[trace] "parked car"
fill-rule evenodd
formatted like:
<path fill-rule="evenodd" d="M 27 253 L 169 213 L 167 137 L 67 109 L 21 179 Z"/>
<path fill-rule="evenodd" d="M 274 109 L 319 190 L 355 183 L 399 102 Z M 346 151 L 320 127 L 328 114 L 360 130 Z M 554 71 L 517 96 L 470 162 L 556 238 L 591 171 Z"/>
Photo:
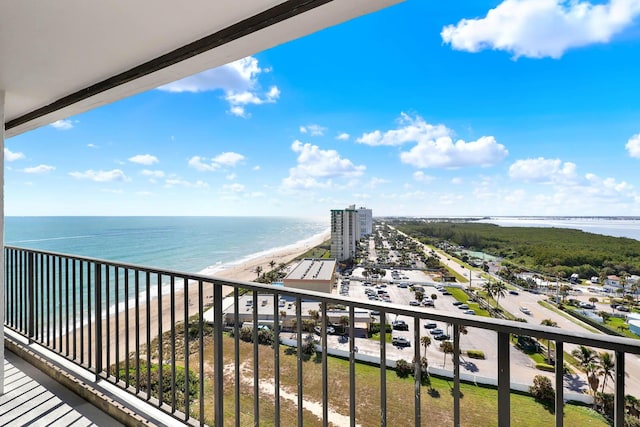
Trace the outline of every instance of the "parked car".
<path fill-rule="evenodd" d="M 392 321 L 392 328 L 395 330 L 402 330 L 407 331 L 409 328 L 408 324 L 404 321 L 402 320 Z"/>
<path fill-rule="evenodd" d="M 409 305 L 412 306 L 420 306 L 420 302 L 419 302 L 415 300 L 411 300 L 410 302 L 409 300 Z"/>
<path fill-rule="evenodd" d="M 580 302 L 579 305 L 581 308 L 588 309 L 595 309 L 595 305 L 589 302 Z"/>
<path fill-rule="evenodd" d="M 454 301 L 452 304 L 452 305 L 457 306 L 459 306 L 463 304 L 461 301 Z"/>
<path fill-rule="evenodd" d="M 434 338 L 435 340 L 442 341 L 451 339 L 452 338 L 448 335 L 444 334 L 438 334 L 440 335 L 435 335 Z"/>
<path fill-rule="evenodd" d="M 465 314 L 471 315 L 475 315 L 476 314 L 474 310 L 472 309 L 467 309 L 469 310 L 465 310 L 464 313 Z"/>
<path fill-rule="evenodd" d="M 403 337 L 393 337 L 392 340 L 392 345 L 399 347 L 406 347 L 411 346 L 411 345 L 410 341 Z"/>
<path fill-rule="evenodd" d="M 519 295 L 519 292 L 515 290 L 509 290 L 509 294 L 514 295 Z"/>
<path fill-rule="evenodd" d="M 428 306 L 435 307 L 435 304 L 433 300 L 431 299 L 423 299 L 422 301 L 422 305 L 424 306 Z"/>
<path fill-rule="evenodd" d="M 519 310 L 525 314 L 531 315 L 529 314 L 531 314 L 530 310 L 526 307 L 525 306 L 521 306 Z"/>
<path fill-rule="evenodd" d="M 433 328 L 435 329 L 431 329 L 430 334 L 435 336 L 436 335 L 440 335 L 444 333 L 444 331 L 442 329 L 438 328 Z"/>
<path fill-rule="evenodd" d="M 459 309 L 464 310 L 468 310 L 469 308 L 470 307 L 466 304 L 462 304 L 458 306 Z"/>
<path fill-rule="evenodd" d="M 629 308 L 623 305 L 618 305 L 616 308 L 616 310 L 624 312 L 629 312 L 630 310 Z"/>
<path fill-rule="evenodd" d="M 429 329 L 433 329 L 437 328 L 437 323 L 433 322 L 427 322 L 426 324 L 425 322 L 424 328 Z"/>

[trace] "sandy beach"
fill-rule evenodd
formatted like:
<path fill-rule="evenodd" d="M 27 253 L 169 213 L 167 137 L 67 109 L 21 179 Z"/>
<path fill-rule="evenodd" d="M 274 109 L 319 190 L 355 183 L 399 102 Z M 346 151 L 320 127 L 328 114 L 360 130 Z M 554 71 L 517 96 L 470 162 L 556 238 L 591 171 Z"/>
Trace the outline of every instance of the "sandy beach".
<path fill-rule="evenodd" d="M 128 352 L 132 352 L 136 347 L 135 337 L 137 332 L 139 339 L 139 344 L 145 346 L 147 333 L 146 322 L 147 314 L 145 304 L 141 301 L 137 316 L 134 308 L 112 315 L 103 325 L 103 334 L 107 335 L 107 327 L 109 331 L 109 351 L 103 351 L 103 363 L 113 364 L 116 360 L 116 351 L 119 351 L 117 360 L 124 361 Z M 256 278 L 255 268 L 259 266 L 266 272 L 270 270 L 269 262 L 274 261 L 277 265 L 281 263 L 288 264 L 303 253 L 327 240 L 330 236 L 329 230 L 300 243 L 284 247 L 247 260 L 237 264 L 233 264 L 222 268 L 206 270 L 199 273 L 216 279 L 250 282 Z M 151 322 L 149 329 L 151 341 L 161 333 L 170 331 L 172 327 L 170 295 L 163 295 L 151 301 L 149 317 Z M 183 289 L 176 289 L 174 318 L 176 322 L 184 322 L 185 316 L 189 317 L 198 313 L 198 298 L 199 290 L 196 282 L 187 284 L 187 296 Z M 213 287 L 208 283 L 203 288 L 203 300 L 205 307 L 212 302 L 213 294 Z M 223 297 L 233 292 L 233 286 L 224 286 L 223 291 Z M 172 359 L 174 355 L 164 355 L 163 360 Z M 129 339 L 128 346 L 124 338 L 127 331 Z M 128 317 L 128 329 L 125 323 Z"/>

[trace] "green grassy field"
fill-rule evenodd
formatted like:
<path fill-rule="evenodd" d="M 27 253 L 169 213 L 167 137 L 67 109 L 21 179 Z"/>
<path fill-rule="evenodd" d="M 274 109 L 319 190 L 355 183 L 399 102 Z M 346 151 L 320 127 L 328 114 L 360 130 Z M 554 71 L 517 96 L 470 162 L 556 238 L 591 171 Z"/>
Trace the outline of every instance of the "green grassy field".
<path fill-rule="evenodd" d="M 380 425 L 380 371 L 378 367 L 359 363 L 355 364 L 355 381 L 356 416 L 359 426 Z M 474 426 L 497 426 L 497 393 L 495 389 L 461 383 L 461 425 Z M 431 387 L 424 386 L 420 387 L 422 419 L 424 425 L 451 425 L 453 417 L 452 381 L 431 377 Z M 387 406 L 387 424 L 399 426 L 413 424 L 414 404 L 414 382 L 412 377 L 399 378 L 393 370 L 387 370 L 386 376 Z M 297 356 L 287 348 L 280 346 L 281 397 L 281 425 L 297 425 L 297 399 L 282 397 L 287 393 L 295 394 L 297 390 Z M 273 397 L 274 357 L 273 348 L 266 346 L 258 346 L 260 387 L 259 402 L 261 427 L 274 425 L 274 401 Z M 329 407 L 341 415 L 349 415 L 349 361 L 329 356 L 328 361 Z M 554 415 L 549 409 L 529 396 L 511 393 L 511 425 L 527 427 L 553 425 Z M 253 344 L 240 342 L 241 361 L 240 412 L 240 425 L 253 425 Z M 313 357 L 302 364 L 302 383 L 305 405 L 322 402 L 322 370 L 317 358 Z M 223 348 L 225 369 L 231 368 L 225 378 L 225 425 L 235 425 L 233 371 L 234 339 L 225 335 Z M 607 426 L 606 421 L 596 412 L 582 406 L 566 405 L 565 410 L 565 426 Z M 212 366 L 205 362 L 205 404 L 206 422 L 211 423 L 213 416 L 213 391 Z M 316 426 L 323 425 L 317 414 L 303 410 L 304 425 Z M 213 360 L 213 344 L 208 336 L 205 340 L 204 358 L 208 361 Z M 197 366 L 197 350 L 190 357 L 190 366 Z M 197 414 L 199 405 L 195 404 L 190 407 L 192 414 Z"/>

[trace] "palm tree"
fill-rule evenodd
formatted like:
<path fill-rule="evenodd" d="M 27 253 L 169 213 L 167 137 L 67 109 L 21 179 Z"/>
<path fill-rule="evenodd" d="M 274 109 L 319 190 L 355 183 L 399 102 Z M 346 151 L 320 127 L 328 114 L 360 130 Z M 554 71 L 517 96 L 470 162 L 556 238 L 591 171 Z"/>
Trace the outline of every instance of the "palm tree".
<path fill-rule="evenodd" d="M 444 370 L 446 363 L 446 358 L 447 354 L 451 353 L 451 355 L 454 351 L 453 343 L 450 341 L 443 341 L 440 347 L 444 354 L 443 367 Z"/>
<path fill-rule="evenodd" d="M 590 297 L 589 300 L 589 302 L 594 303 L 592 304 L 596 305 L 594 304 L 598 302 L 598 298 L 596 297 Z"/>
<path fill-rule="evenodd" d="M 599 382 L 597 375 L 597 371 L 598 367 L 597 362 L 598 360 L 597 353 L 593 350 L 581 344 L 577 349 L 573 350 L 571 354 L 580 362 L 580 367 L 582 367 L 586 373 L 589 385 L 595 396 Z M 594 403 L 595 405 L 595 398 Z"/>
<path fill-rule="evenodd" d="M 278 264 L 278 270 L 282 271 L 283 270 L 286 268 L 286 263 L 281 262 L 281 263 Z"/>
<path fill-rule="evenodd" d="M 427 336 L 422 336 L 420 341 L 422 346 L 424 347 L 424 356 L 426 359 L 427 353 L 427 349 L 431 344 L 431 337 Z"/>
<path fill-rule="evenodd" d="M 496 308 L 498 307 L 499 303 L 499 298 L 504 297 L 507 291 L 507 288 L 504 282 L 499 281 L 494 284 L 493 293 L 496 298 Z"/>
<path fill-rule="evenodd" d="M 285 320 L 287 316 L 287 314 L 286 310 L 281 310 L 280 312 L 279 310 L 279 315 L 282 321 L 283 326 L 284 326 Z"/>
<path fill-rule="evenodd" d="M 314 322 L 314 326 L 316 326 L 320 318 L 320 314 L 319 311 L 314 309 L 310 309 L 308 312 L 308 313 L 310 317 Z"/>
<path fill-rule="evenodd" d="M 558 327 L 557 322 L 547 318 L 548 319 L 544 319 L 541 323 L 541 325 L 551 327 Z M 551 350 L 550 345 L 550 339 L 547 339 L 547 361 L 550 365 L 551 362 L 550 351 Z"/>
<path fill-rule="evenodd" d="M 259 278 L 261 273 L 262 273 L 263 270 L 261 266 L 256 266 L 254 271 L 257 275 L 258 279 Z"/>
<path fill-rule="evenodd" d="M 597 374 L 603 376 L 603 379 L 601 393 L 604 393 L 607 378 L 611 378 L 613 382 L 613 374 L 615 367 L 615 363 L 611 354 L 607 352 L 601 352 L 599 355 L 599 360 L 598 364 L 599 370 Z"/>
<path fill-rule="evenodd" d="M 493 298 L 494 292 L 494 282 L 490 281 L 488 281 L 484 283 L 482 287 L 483 291 L 485 291 L 487 296 L 487 302 L 489 298 Z"/>
<path fill-rule="evenodd" d="M 272 260 L 270 261 L 268 262 L 270 263 L 268 263 L 271 269 L 273 270 L 276 264 L 276 261 Z"/>

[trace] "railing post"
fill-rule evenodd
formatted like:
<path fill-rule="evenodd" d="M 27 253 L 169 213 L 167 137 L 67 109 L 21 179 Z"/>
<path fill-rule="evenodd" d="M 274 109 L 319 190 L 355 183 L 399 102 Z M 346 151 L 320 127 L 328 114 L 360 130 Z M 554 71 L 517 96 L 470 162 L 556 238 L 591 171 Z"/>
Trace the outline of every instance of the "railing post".
<path fill-rule="evenodd" d="M 563 411 L 564 407 L 563 388 L 563 372 L 564 368 L 563 359 L 563 342 L 556 340 L 555 345 L 555 378 L 556 382 L 555 386 L 556 390 L 555 411 L 555 427 L 563 427 Z"/>
<path fill-rule="evenodd" d="M 35 280 L 34 261 L 34 253 L 31 251 L 28 252 L 27 268 L 28 292 L 28 327 L 27 325 L 28 333 L 28 341 L 30 345 L 33 341 L 35 319 L 36 313 L 34 301 L 34 284 Z"/>
<path fill-rule="evenodd" d="M 453 344 L 453 364 L 454 376 L 453 381 L 454 385 L 453 390 L 454 403 L 453 407 L 454 413 L 454 427 L 460 427 L 460 333 L 460 324 L 453 324 L 453 334 L 454 339 Z"/>
<path fill-rule="evenodd" d="M 223 353 L 223 337 L 222 284 L 212 283 L 213 291 L 214 337 L 214 378 L 215 418 L 215 426 L 222 427 L 224 420 L 224 386 L 223 382 L 224 378 L 223 373 L 224 366 Z"/>
<path fill-rule="evenodd" d="M 102 370 L 102 321 L 101 317 L 102 313 L 101 307 L 102 307 L 101 271 L 101 263 L 94 263 L 94 302 L 95 336 L 94 340 L 95 344 L 95 377 L 96 383 L 100 378 L 100 374 Z"/>
<path fill-rule="evenodd" d="M 614 426 L 619 427 L 623 427 L 625 424 L 625 353 L 620 351 L 615 351 L 615 383 L 614 418 Z"/>
<path fill-rule="evenodd" d="M 505 332 L 498 332 L 498 361 L 497 365 L 498 371 L 498 427 L 510 427 L 510 347 L 509 340 L 510 334 Z"/>

